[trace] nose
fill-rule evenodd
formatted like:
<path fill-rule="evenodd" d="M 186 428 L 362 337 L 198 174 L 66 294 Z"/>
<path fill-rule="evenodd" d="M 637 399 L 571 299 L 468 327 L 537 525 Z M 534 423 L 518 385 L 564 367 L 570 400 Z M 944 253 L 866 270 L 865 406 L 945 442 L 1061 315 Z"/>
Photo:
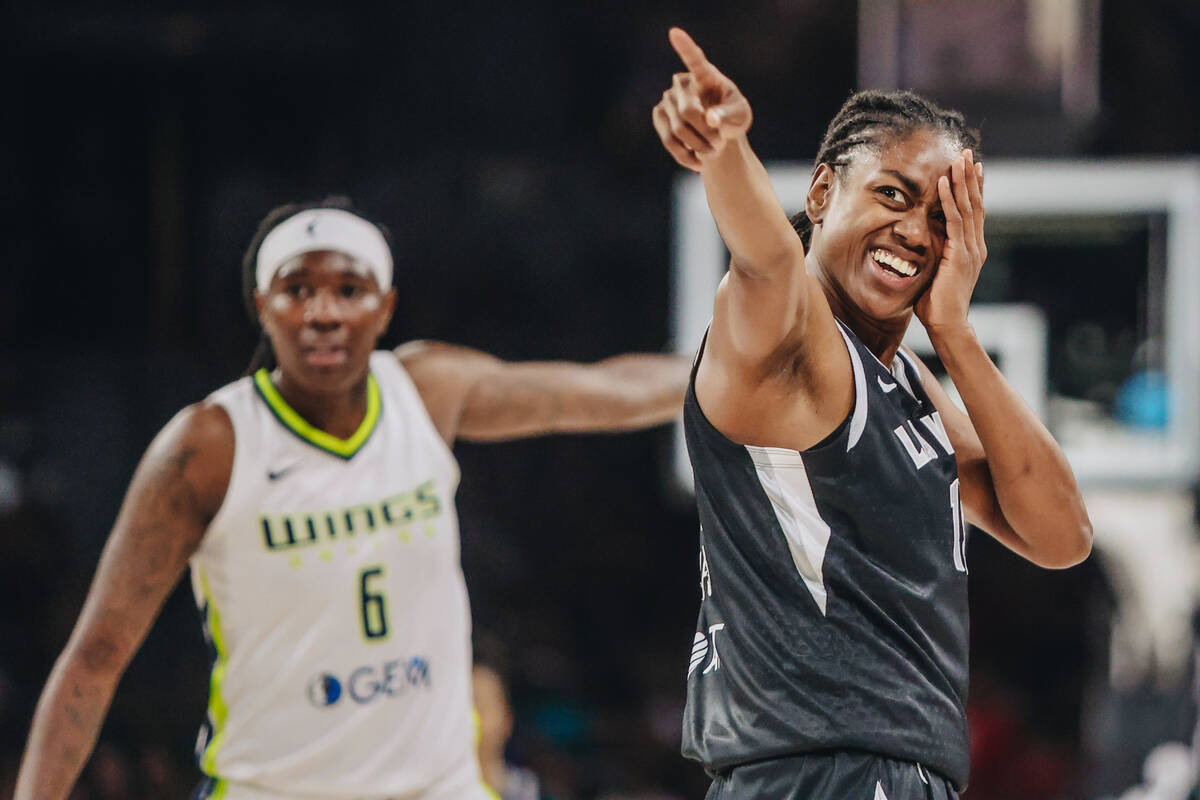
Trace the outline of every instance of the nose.
<path fill-rule="evenodd" d="M 320 288 L 309 299 L 304 308 L 304 322 L 315 327 L 326 329 L 336 327 L 343 322 L 343 310 L 340 303 L 332 290 Z"/>
<path fill-rule="evenodd" d="M 930 244 L 931 235 L 929 223 L 922 207 L 918 205 L 903 215 L 893 226 L 894 233 L 902 242 L 905 247 L 919 255 L 924 255 Z"/>

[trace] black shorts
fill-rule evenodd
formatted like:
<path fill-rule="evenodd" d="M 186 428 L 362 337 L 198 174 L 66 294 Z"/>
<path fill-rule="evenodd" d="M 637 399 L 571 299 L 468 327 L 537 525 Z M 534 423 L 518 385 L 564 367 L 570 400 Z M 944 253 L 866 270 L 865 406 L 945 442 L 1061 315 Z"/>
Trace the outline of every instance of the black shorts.
<path fill-rule="evenodd" d="M 706 796 L 706 800 L 957 800 L 958 796 L 948 780 L 916 763 L 896 760 L 867 753 L 838 751 L 779 758 L 739 765 L 717 775 Z"/>

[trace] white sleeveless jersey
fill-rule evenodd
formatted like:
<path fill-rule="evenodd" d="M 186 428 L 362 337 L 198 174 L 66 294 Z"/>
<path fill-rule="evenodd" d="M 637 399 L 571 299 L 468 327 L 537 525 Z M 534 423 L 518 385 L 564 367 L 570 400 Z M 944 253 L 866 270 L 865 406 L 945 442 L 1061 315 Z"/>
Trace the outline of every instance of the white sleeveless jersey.
<path fill-rule="evenodd" d="M 276 393 L 265 371 L 225 386 L 210 397 L 230 414 L 235 434 L 235 457 L 226 497 L 191 562 L 192 583 L 214 659 L 207 722 L 197 751 L 202 770 L 213 779 L 209 797 L 419 798 L 423 800 L 488 797 L 478 778 L 470 695 L 470 622 L 454 500 L 459 475 L 456 461 L 437 432 L 412 381 L 391 352 L 371 355 L 367 415 L 351 439 L 340 440 L 310 426 Z"/>

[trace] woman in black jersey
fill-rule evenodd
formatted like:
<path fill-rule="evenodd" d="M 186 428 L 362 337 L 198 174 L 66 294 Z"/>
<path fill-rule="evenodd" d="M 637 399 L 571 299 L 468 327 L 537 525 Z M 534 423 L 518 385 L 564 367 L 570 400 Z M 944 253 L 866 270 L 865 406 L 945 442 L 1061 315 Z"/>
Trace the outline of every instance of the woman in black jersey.
<path fill-rule="evenodd" d="M 746 99 L 682 30 L 672 29 L 669 40 L 685 65 L 652 113 L 663 146 L 683 166 L 699 173 L 732 262 L 717 292 L 711 325 L 696 361 L 684 411 L 701 525 L 701 611 L 689 669 L 683 752 L 701 761 L 715 778 L 708 797 L 747 800 L 943 800 L 964 788 L 969 770 L 964 707 L 967 683 L 967 576 L 964 517 L 1028 559 L 1051 569 L 1077 564 L 1091 551 L 1091 527 L 1072 473 L 1060 448 L 991 362 L 967 320 L 967 306 L 984 260 L 983 166 L 975 159 L 979 139 L 959 115 L 910 92 L 861 92 L 851 97 L 826 130 L 803 212 L 789 221 L 746 137 L 753 115 Z M 961 395 L 967 412 L 954 405 L 921 361 L 899 345 L 915 312 Z"/>

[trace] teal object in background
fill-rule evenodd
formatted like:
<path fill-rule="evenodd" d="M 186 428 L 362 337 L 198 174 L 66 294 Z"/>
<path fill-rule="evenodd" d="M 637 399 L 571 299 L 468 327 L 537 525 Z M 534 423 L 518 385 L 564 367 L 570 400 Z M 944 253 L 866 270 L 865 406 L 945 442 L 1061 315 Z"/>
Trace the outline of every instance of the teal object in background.
<path fill-rule="evenodd" d="M 1135 427 L 1149 429 L 1165 429 L 1169 420 L 1169 411 L 1168 388 L 1166 377 L 1161 371 L 1148 370 L 1134 374 L 1121 385 L 1115 396 L 1114 409 L 1114 417 L 1122 422 Z"/>

